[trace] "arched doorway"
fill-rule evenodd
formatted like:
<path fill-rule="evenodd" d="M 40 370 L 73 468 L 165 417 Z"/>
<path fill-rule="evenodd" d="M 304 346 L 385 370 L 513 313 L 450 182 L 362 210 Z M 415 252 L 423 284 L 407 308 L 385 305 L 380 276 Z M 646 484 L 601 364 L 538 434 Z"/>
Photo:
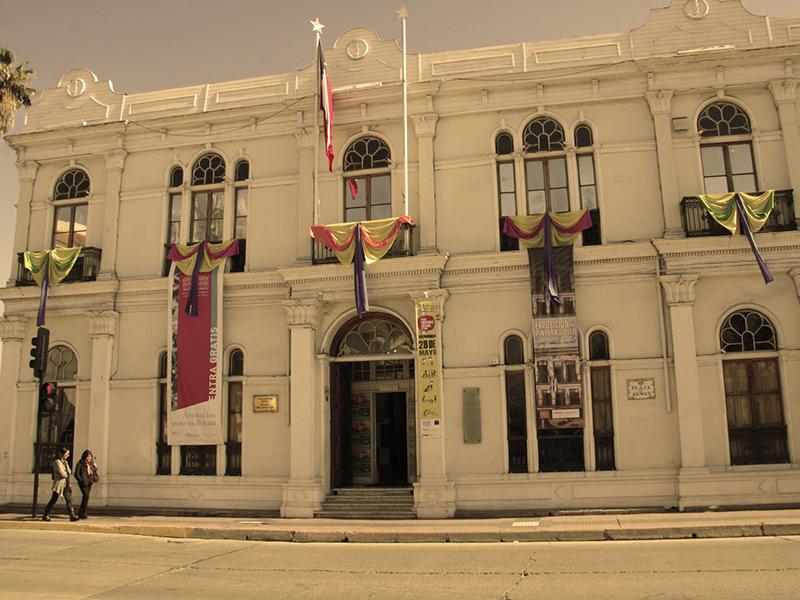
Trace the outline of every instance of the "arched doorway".
<path fill-rule="evenodd" d="M 342 326 L 331 344 L 330 390 L 331 394 L 331 487 L 364 486 L 401 487 L 413 483 L 417 476 L 413 338 L 405 324 L 394 316 L 382 313 L 368 313 L 359 318 L 353 318 Z"/>

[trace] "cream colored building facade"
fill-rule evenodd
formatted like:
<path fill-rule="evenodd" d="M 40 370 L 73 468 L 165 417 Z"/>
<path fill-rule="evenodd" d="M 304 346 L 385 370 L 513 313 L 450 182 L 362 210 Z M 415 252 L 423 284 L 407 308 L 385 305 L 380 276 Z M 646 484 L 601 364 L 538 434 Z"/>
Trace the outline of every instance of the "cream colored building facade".
<path fill-rule="evenodd" d="M 409 157 L 403 155 L 401 50 L 367 28 L 352 29 L 325 50 L 335 101 L 333 173 L 313 151 L 315 67 L 263 78 L 126 95 L 84 68 L 70 72 L 29 109 L 24 132 L 7 139 L 18 155 L 20 186 L 11 281 L 0 292 L 5 308 L 0 391 L 0 504 L 30 500 L 37 387 L 27 363 L 39 289 L 22 284 L 16 253 L 52 247 L 55 221 L 70 224 L 61 232 L 99 250 L 96 263 L 84 258 L 84 279 L 55 287 L 47 304 L 51 342 L 75 362 L 54 376 L 69 392 L 74 452 L 92 448 L 105 475 L 95 492 L 96 502 L 116 506 L 254 509 L 308 517 L 320 511 L 331 488 L 352 482 L 379 483 L 376 393 L 404 394 L 408 408 L 406 462 L 418 517 L 447 517 L 457 512 L 581 508 L 786 504 L 800 502 L 800 211 L 790 191 L 800 189 L 800 17 L 768 18 L 751 14 L 736 0 L 674 0 L 670 7 L 653 10 L 647 23 L 627 33 L 409 56 Z M 196 195 L 217 185 L 193 185 L 196 167 L 209 154 L 222 158 L 218 211 L 200 216 L 224 238 L 247 238 L 244 270 L 225 275 L 225 362 L 244 357 L 242 370 L 226 371 L 224 411 L 240 423 L 240 474 L 226 475 L 226 445 L 215 448 L 215 474 L 191 476 L 178 447 L 159 450 L 160 357 L 166 348 L 167 296 L 163 250 L 171 234 L 186 243 L 199 231 Z M 334 464 L 353 460 L 334 429 L 337 363 L 370 361 L 373 370 L 414 353 L 343 355 L 341 338 L 355 314 L 350 268 L 318 261 L 307 231 L 314 217 L 313 171 L 319 170 L 319 223 L 337 223 L 351 216 L 346 178 L 358 175 L 374 217 L 387 197 L 393 215 L 402 214 L 403 165 L 409 166 L 409 214 L 414 218 L 413 255 L 386 258 L 367 268 L 372 315 L 414 338 L 416 300 L 434 299 L 440 320 L 443 398 L 442 437 L 422 438 L 414 425 L 412 364 L 383 377 L 363 367 L 347 367 L 373 417 L 363 476 L 337 481 Z M 535 396 L 538 392 L 527 252 L 505 251 L 497 220 L 505 214 L 534 212 L 538 202 L 592 208 L 600 217 L 599 243 L 578 243 L 573 253 L 584 419 L 578 469 L 541 458 Z M 691 199 L 726 182 L 781 191 L 777 225 L 755 237 L 776 281 L 765 286 L 744 236 L 714 236 L 705 221 L 692 221 Z M 277 412 L 255 412 L 254 398 L 277 394 Z M 734 417 L 738 399 L 771 417 Z M 356 145 L 367 137 L 388 159 Z M 231 415 L 231 393 L 241 394 L 241 413 Z M 738 337 L 730 347 L 721 332 L 732 328 Z M 89 187 L 70 174 L 83 171 Z M 704 117 L 719 129 L 711 136 Z"/>

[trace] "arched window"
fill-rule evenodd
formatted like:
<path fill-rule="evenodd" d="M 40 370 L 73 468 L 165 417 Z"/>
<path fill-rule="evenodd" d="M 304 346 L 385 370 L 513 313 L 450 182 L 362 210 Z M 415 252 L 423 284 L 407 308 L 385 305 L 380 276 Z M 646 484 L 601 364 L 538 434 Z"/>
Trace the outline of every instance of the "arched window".
<path fill-rule="evenodd" d="M 192 168 L 192 197 L 190 239 L 191 243 L 206 241 L 213 242 L 219 242 L 223 240 L 224 202 L 224 190 L 222 186 L 225 176 L 225 160 L 215 152 L 199 157 Z"/>
<path fill-rule="evenodd" d="M 528 214 L 541 214 L 547 212 L 565 212 L 570 210 L 566 157 L 566 141 L 563 127 L 553 119 L 545 117 L 533 119 L 525 128 L 523 135 L 524 152 L 526 153 L 525 167 Z M 534 155 L 548 153 L 543 158 Z"/>
<path fill-rule="evenodd" d="M 753 156 L 750 121 L 746 113 L 736 104 L 726 101 L 719 101 L 709 105 L 700 113 L 697 123 L 698 132 L 702 138 L 701 153 L 705 190 L 706 194 L 720 194 L 730 192 L 745 192 L 749 193 L 757 191 L 757 180 Z"/>
<path fill-rule="evenodd" d="M 724 322 L 720 331 L 720 345 L 723 352 L 737 355 L 736 359 L 723 359 L 723 367 L 730 459 L 732 465 L 748 464 L 785 463 L 789 461 L 786 424 L 784 419 L 779 360 L 776 355 L 745 358 L 748 352 L 777 351 L 777 342 L 774 326 L 765 316 L 756 311 L 746 309 L 733 312 Z"/>
<path fill-rule="evenodd" d="M 247 180 L 250 176 L 250 166 L 248 160 L 241 160 L 236 163 L 235 168 L 235 176 L 234 178 L 236 182 L 242 182 Z"/>
<path fill-rule="evenodd" d="M 242 441 L 243 387 L 244 353 L 239 349 L 231 351 L 229 359 L 227 389 L 227 427 L 225 476 L 242 476 Z"/>
<path fill-rule="evenodd" d="M 167 257 L 169 248 L 172 244 L 181 242 L 180 235 L 182 215 L 182 189 L 184 172 L 182 166 L 176 166 L 171 169 L 169 177 L 169 188 L 167 191 L 168 205 L 167 226 L 164 261 L 162 272 L 163 277 L 168 275 L 171 264 Z"/>
<path fill-rule="evenodd" d="M 592 128 L 586 124 L 579 124 L 575 130 L 575 139 L 578 180 L 581 203 L 581 208 L 589 210 L 592 220 L 592 227 L 582 233 L 583 245 L 601 245 L 600 218 L 597 199 L 597 187 L 595 161 L 593 149 L 594 144 Z"/>
<path fill-rule="evenodd" d="M 524 349 L 522 339 L 516 335 L 509 335 L 504 341 L 504 357 L 506 365 L 519 365 L 524 364 Z"/>
<path fill-rule="evenodd" d="M 608 363 L 610 357 L 608 337 L 603 331 L 596 330 L 590 334 L 588 339 L 589 353 L 589 371 L 592 413 L 592 419 L 591 426 L 594 439 L 595 457 L 595 469 L 600 470 L 615 470 L 613 410 L 612 399 L 611 367 Z"/>
<path fill-rule="evenodd" d="M 517 214 L 514 151 L 513 137 L 507 132 L 500 132 L 495 139 L 495 148 L 496 154 L 498 195 L 500 223 L 499 223 L 501 250 L 516 250 L 519 246 L 518 240 L 502 235 L 505 216 L 512 216 Z"/>
<path fill-rule="evenodd" d="M 54 187 L 53 199 L 55 203 L 54 219 L 52 241 L 52 248 L 63 247 L 85 246 L 86 242 L 88 226 L 88 202 L 81 200 L 90 194 L 90 181 L 86 172 L 81 169 L 72 169 L 61 175 Z"/>
<path fill-rule="evenodd" d="M 356 139 L 345 151 L 343 160 L 344 180 L 344 221 L 349 222 L 387 218 L 391 216 L 391 176 L 389 170 L 391 159 L 389 147 L 380 139 L 372 136 Z"/>
<path fill-rule="evenodd" d="M 183 168 L 180 166 L 174 166 L 170 173 L 169 182 L 169 188 L 175 188 L 180 187 L 183 183 Z"/>
<path fill-rule="evenodd" d="M 158 420 L 156 444 L 156 475 L 171 475 L 171 456 L 172 452 L 171 447 L 168 443 L 168 424 L 169 396 L 167 392 L 167 377 L 168 361 L 166 352 L 161 352 L 159 356 L 158 383 Z"/>
<path fill-rule="evenodd" d="M 65 345 L 55 345 L 48 351 L 48 360 L 45 378 L 57 384 L 57 392 L 54 404 L 47 411 L 43 411 L 41 426 L 41 439 L 40 452 L 35 462 L 40 473 L 49 473 L 51 469 L 50 463 L 58 448 L 62 446 L 67 447 L 73 453 L 74 422 L 75 416 L 76 390 L 78 374 L 78 361 L 73 351 Z"/>
<path fill-rule="evenodd" d="M 409 354 L 413 353 L 413 343 L 404 325 L 394 318 L 387 315 L 374 315 L 361 320 L 354 320 L 345 325 L 339 333 L 333 345 L 335 356 L 378 355 Z"/>

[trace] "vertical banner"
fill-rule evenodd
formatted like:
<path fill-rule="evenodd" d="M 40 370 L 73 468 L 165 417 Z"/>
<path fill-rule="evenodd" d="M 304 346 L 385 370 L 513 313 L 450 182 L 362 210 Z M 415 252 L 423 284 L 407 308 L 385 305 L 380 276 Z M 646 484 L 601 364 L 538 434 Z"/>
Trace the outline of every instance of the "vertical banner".
<path fill-rule="evenodd" d="M 579 345 L 577 332 L 573 266 L 573 250 L 571 246 L 552 248 L 553 258 L 560 302 L 552 300 L 548 291 L 547 259 L 544 249 L 532 248 L 528 250 L 531 275 L 531 291 L 533 322 L 533 341 L 536 370 L 536 409 L 537 427 L 540 433 L 557 435 L 559 431 L 581 429 L 584 423 L 580 366 Z"/>
<path fill-rule="evenodd" d="M 222 291 L 223 272 L 218 266 L 209 272 L 197 273 L 197 315 L 188 315 L 186 309 L 192 285 L 192 276 L 188 276 L 173 268 L 170 319 L 171 345 L 169 356 L 169 365 L 171 400 L 168 440 L 171 445 L 223 444 L 221 393 Z"/>
<path fill-rule="evenodd" d="M 422 300 L 416 302 L 417 365 L 416 374 L 418 412 L 420 421 L 420 438 L 439 438 L 442 434 L 441 402 L 440 343 L 436 316 L 437 310 L 437 300 Z"/>

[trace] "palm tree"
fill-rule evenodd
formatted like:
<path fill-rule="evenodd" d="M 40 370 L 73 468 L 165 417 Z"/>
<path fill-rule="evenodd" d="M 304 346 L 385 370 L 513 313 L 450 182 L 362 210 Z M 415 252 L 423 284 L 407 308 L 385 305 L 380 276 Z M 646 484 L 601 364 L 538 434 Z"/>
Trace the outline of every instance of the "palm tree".
<path fill-rule="evenodd" d="M 0 48 L 0 139 L 14 126 L 15 112 L 22 106 L 31 106 L 31 97 L 36 91 L 28 85 L 34 73 L 29 67 L 27 61 L 20 64 L 14 65 L 15 59 L 14 53 L 10 50 L 5 48 Z"/>

